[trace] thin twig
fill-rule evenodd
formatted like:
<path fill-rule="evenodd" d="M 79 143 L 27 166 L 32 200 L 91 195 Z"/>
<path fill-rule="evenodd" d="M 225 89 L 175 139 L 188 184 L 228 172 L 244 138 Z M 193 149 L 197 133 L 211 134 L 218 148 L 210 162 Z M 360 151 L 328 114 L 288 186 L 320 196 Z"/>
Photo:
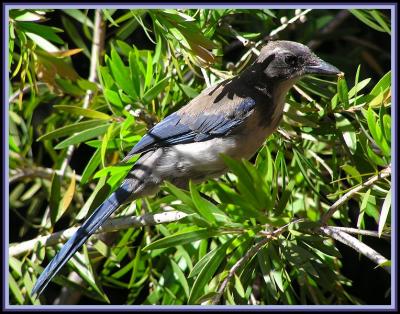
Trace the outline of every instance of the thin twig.
<path fill-rule="evenodd" d="M 161 213 L 151 214 L 147 214 L 140 216 L 125 216 L 107 220 L 95 233 L 111 232 L 131 228 L 137 228 L 145 226 L 175 222 L 187 216 L 187 214 L 179 211 L 167 211 Z M 32 250 L 39 242 L 44 246 L 52 246 L 67 241 L 80 227 L 71 227 L 71 228 L 48 235 L 44 236 L 40 236 L 34 239 L 15 244 L 11 244 L 9 248 L 9 256 L 18 256 Z"/>
<path fill-rule="evenodd" d="M 361 254 L 365 256 L 378 265 L 389 262 L 387 259 L 367 245 L 350 235 L 345 232 L 326 226 L 324 226 L 319 228 L 324 234 L 329 236 L 338 241 L 352 248 Z M 386 265 L 381 267 L 391 274 L 391 270 L 389 266 Z"/>
<path fill-rule="evenodd" d="M 313 9 L 307 9 L 303 11 L 300 14 L 296 15 L 285 23 L 284 23 L 279 27 L 270 32 L 269 36 L 272 37 L 276 36 L 277 34 L 287 28 L 289 25 L 294 23 L 295 22 L 303 16 L 304 16 L 312 10 Z"/>
<path fill-rule="evenodd" d="M 88 80 L 91 82 L 96 82 L 97 78 L 97 65 L 100 64 L 101 60 L 100 56 L 102 55 L 104 49 L 105 29 L 105 23 L 102 17 L 102 9 L 95 9 L 95 15 L 94 28 L 92 46 L 90 64 L 90 70 Z M 65 173 L 65 171 L 72 157 L 75 147 L 74 145 L 70 145 L 67 149 L 66 156 L 60 168 L 61 173 Z M 88 108 L 93 95 L 93 90 L 87 90 L 83 103 L 83 108 L 86 109 Z M 83 118 L 82 115 L 79 120 Z"/>
<path fill-rule="evenodd" d="M 24 94 L 30 91 L 32 87 L 32 85 L 27 85 L 20 89 L 19 89 L 11 95 L 10 94 L 9 100 L 9 104 L 10 104 L 14 101 L 19 98 L 19 96 L 21 93 Z M 35 84 L 37 85 L 35 86 L 47 86 L 47 84 L 43 82 L 39 82 Z"/>
<path fill-rule="evenodd" d="M 237 69 L 240 69 L 243 65 L 249 61 L 249 56 L 253 54 L 253 55 L 258 56 L 260 52 L 260 48 L 269 40 L 277 37 L 277 34 L 285 29 L 290 25 L 294 23 L 303 16 L 307 15 L 311 10 L 312 9 L 308 9 L 303 11 L 302 11 L 286 22 L 277 28 L 273 30 L 264 38 L 260 40 L 254 44 L 248 45 L 251 48 L 243 54 L 238 62 L 233 66 Z"/>
<path fill-rule="evenodd" d="M 17 169 L 19 170 L 12 169 L 10 170 L 10 174 L 11 176 L 9 180 L 9 184 L 11 184 L 26 178 L 36 178 L 51 179 L 53 174 L 56 173 L 61 176 L 62 174 L 61 170 L 56 170 L 49 168 L 39 167 L 36 167 L 32 168 L 27 168 Z M 75 175 L 75 179 L 78 181 L 81 181 L 82 176 L 78 175 Z M 65 176 L 68 177 L 72 177 L 74 173 L 66 173 Z"/>
<path fill-rule="evenodd" d="M 325 36 L 333 32 L 351 15 L 348 10 L 341 10 L 332 20 L 332 21 L 327 24 L 321 31 L 319 31 L 316 37 Z M 310 41 L 307 45 L 310 49 L 314 50 L 321 45 L 322 41 L 321 39 L 314 39 Z"/>
<path fill-rule="evenodd" d="M 368 236 L 382 238 L 390 239 L 390 234 L 381 234 L 381 236 L 378 235 L 380 234 L 376 231 L 368 230 L 364 230 L 355 228 L 345 227 L 329 226 L 329 228 L 345 232 L 351 234 L 363 235 Z"/>
<path fill-rule="evenodd" d="M 217 293 L 212 300 L 211 303 L 215 305 L 219 303 L 222 296 L 228 284 L 235 274 L 239 268 L 258 252 L 262 247 L 272 239 L 278 236 L 291 224 L 299 222 L 304 221 L 304 219 L 298 219 L 291 222 L 271 232 L 263 232 L 264 239 L 262 239 L 249 250 L 248 250 L 246 254 L 235 263 L 230 270 L 227 276 L 223 281 L 218 290 Z"/>
<path fill-rule="evenodd" d="M 381 179 L 383 179 L 391 175 L 391 166 L 389 165 L 388 167 L 382 170 L 376 175 L 372 177 L 365 182 L 359 185 L 345 194 L 337 200 L 334 204 L 330 206 L 328 210 L 322 217 L 320 221 L 321 224 L 326 224 L 327 222 L 338 209 L 339 207 L 345 203 L 351 198 L 358 192 L 364 188 L 368 187 L 375 183 L 377 181 Z"/>

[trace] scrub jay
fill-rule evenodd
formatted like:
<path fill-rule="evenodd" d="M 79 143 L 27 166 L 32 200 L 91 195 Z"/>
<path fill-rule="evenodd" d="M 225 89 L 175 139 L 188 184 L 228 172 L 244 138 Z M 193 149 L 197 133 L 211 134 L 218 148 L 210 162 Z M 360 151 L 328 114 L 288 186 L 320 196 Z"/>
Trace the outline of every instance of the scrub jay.
<path fill-rule="evenodd" d="M 309 48 L 299 43 L 287 41 L 273 41 L 264 46 L 255 62 L 239 75 L 208 88 L 186 105 L 157 124 L 136 144 L 123 161 L 130 159 L 134 154 L 142 154 L 119 188 L 108 197 L 91 215 L 65 244 L 43 271 L 32 290 L 32 294 L 40 295 L 47 285 L 62 267 L 117 208 L 138 198 L 156 193 L 162 181 L 167 180 L 180 187 L 185 188 L 190 180 L 197 182 L 219 176 L 227 171 L 227 167 L 220 157 L 221 153 L 237 159 L 245 158 L 249 159 L 277 127 L 282 117 L 285 98 L 289 90 L 299 79 L 308 74 L 337 75 L 341 72 L 335 67 L 318 58 Z"/>

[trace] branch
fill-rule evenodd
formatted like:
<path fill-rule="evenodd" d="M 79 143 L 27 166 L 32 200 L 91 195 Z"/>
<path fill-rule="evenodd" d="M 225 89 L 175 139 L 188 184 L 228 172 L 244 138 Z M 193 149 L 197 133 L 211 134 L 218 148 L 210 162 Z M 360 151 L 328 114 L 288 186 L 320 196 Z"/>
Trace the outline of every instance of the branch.
<path fill-rule="evenodd" d="M 297 219 L 271 232 L 262 232 L 264 238 L 262 239 L 249 250 L 248 250 L 246 254 L 236 262 L 230 270 L 227 276 L 222 283 L 216 294 L 213 298 L 211 302 L 214 305 L 218 304 L 229 282 L 235 274 L 239 268 L 258 252 L 260 249 L 272 239 L 280 235 L 290 224 L 300 222 L 305 220 L 303 219 Z"/>
<path fill-rule="evenodd" d="M 382 170 L 376 175 L 372 177 L 365 182 L 359 185 L 345 194 L 336 201 L 333 205 L 329 207 L 328 211 L 323 215 L 320 221 L 321 224 L 326 224 L 327 222 L 338 209 L 339 207 L 345 203 L 351 198 L 358 192 L 364 188 L 370 186 L 379 180 L 387 177 L 391 175 L 391 165 L 388 166 L 388 167 Z"/>
<path fill-rule="evenodd" d="M 238 62 L 233 67 L 238 70 L 242 70 L 245 64 L 251 60 L 250 56 L 253 55 L 258 56 L 260 52 L 260 48 L 265 45 L 266 42 L 272 39 L 277 39 L 277 34 L 285 29 L 289 26 L 292 25 L 299 20 L 301 21 L 303 17 L 311 11 L 311 8 L 303 11 L 300 10 L 296 12 L 294 17 L 289 20 L 283 22 L 281 26 L 273 30 L 266 36 L 262 39 L 255 43 L 248 41 L 245 46 L 251 48 L 247 52 L 243 54 Z M 243 41 L 238 41 L 240 42 L 244 45 Z"/>
<path fill-rule="evenodd" d="M 361 254 L 365 256 L 378 265 L 389 262 L 389 260 L 384 257 L 374 250 L 362 242 L 350 235 L 336 228 L 328 227 L 320 227 L 319 230 L 323 233 L 344 244 L 352 248 Z M 390 274 L 391 270 L 389 266 L 383 266 L 381 267 Z"/>
<path fill-rule="evenodd" d="M 368 230 L 364 230 L 355 228 L 345 227 L 329 226 L 330 229 L 333 229 L 351 234 L 353 234 L 369 236 L 373 237 L 390 239 L 390 234 L 381 234 L 381 237 L 377 231 Z"/>
<path fill-rule="evenodd" d="M 90 70 L 88 80 L 91 82 L 95 82 L 97 79 L 97 65 L 100 64 L 101 59 L 100 57 L 104 51 L 105 29 L 105 24 L 102 17 L 102 13 L 101 9 L 96 9 L 95 14 L 93 38 L 91 51 Z M 60 168 L 61 173 L 65 173 L 66 168 L 71 160 L 75 147 L 74 145 L 70 145 L 67 150 L 66 156 Z M 93 91 L 87 90 L 84 100 L 83 104 L 83 108 L 87 109 L 88 108 L 93 95 Z M 79 120 L 82 118 L 81 116 Z"/>
<path fill-rule="evenodd" d="M 9 100 L 9 104 L 10 104 L 18 98 L 21 93 L 24 94 L 28 93 L 31 90 L 32 86 L 33 85 L 27 85 L 20 89 L 19 89 L 11 95 L 10 94 Z M 47 86 L 47 84 L 43 82 L 37 82 L 36 85 L 37 87 L 42 86 Z"/>
<path fill-rule="evenodd" d="M 107 220 L 95 233 L 110 232 L 132 228 L 137 228 L 145 226 L 175 222 L 187 216 L 187 214 L 179 211 L 167 211 L 161 213 L 151 214 L 147 214 L 139 216 L 125 216 Z M 32 250 L 39 242 L 44 246 L 52 246 L 67 241 L 80 227 L 71 227 L 71 228 L 48 235 L 44 236 L 40 236 L 34 239 L 15 244 L 10 245 L 9 250 L 9 256 L 18 256 Z"/>
<path fill-rule="evenodd" d="M 49 168 L 39 167 L 36 167 L 32 168 L 23 168 L 18 170 L 12 169 L 10 171 L 10 175 L 12 175 L 9 180 L 9 184 L 11 184 L 17 181 L 21 180 L 25 178 L 37 178 L 37 177 L 51 180 L 52 174 L 56 173 L 61 176 L 62 174 L 61 170 L 56 170 Z M 77 181 L 81 181 L 81 176 L 79 175 L 75 175 L 75 177 Z M 68 177 L 72 177 L 72 173 L 67 173 L 69 174 L 64 174 Z"/>
<path fill-rule="evenodd" d="M 338 28 L 350 15 L 349 11 L 347 10 L 341 10 L 332 20 L 332 21 L 327 24 L 317 35 L 317 37 L 330 34 Z M 322 41 L 323 40 L 316 39 L 312 39 L 314 40 L 309 41 L 307 45 L 310 49 L 314 50 L 321 45 Z"/>
<path fill-rule="evenodd" d="M 312 10 L 313 9 L 307 9 L 303 11 L 296 15 L 292 18 L 291 19 L 284 23 L 279 27 L 270 32 L 269 37 L 272 38 L 276 37 L 277 34 L 285 29 L 290 25 L 294 23 L 303 16 L 304 16 Z"/>

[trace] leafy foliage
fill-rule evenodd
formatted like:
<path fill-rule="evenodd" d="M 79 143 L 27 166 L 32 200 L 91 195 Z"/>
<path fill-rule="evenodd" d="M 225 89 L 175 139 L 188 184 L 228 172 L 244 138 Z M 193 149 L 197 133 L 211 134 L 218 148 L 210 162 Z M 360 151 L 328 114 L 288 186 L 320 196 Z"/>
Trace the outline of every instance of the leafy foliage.
<path fill-rule="evenodd" d="M 317 54 L 347 73 L 336 82 L 313 77 L 300 81 L 287 98 L 284 118 L 278 131 L 269 138 L 252 161 L 224 158 L 231 171 L 222 177 L 182 190 L 167 182 L 157 196 L 138 200 L 118 212 L 117 216 L 153 214 L 169 209 L 185 213 L 185 218 L 165 225 L 121 230 L 116 234 L 96 237 L 77 254 L 54 280 L 54 287 L 77 289 L 92 302 L 130 304 L 206 304 L 218 302 L 226 304 L 360 304 L 370 302 L 352 294 L 349 290 L 353 282 L 343 274 L 343 259 L 336 241 L 318 232 L 320 222 L 333 204 L 391 165 L 391 75 L 384 55 L 375 47 L 373 51 L 381 57 L 372 57 L 367 45 L 347 51 L 346 61 L 341 58 L 348 46 Z M 42 10 L 21 9 L 9 11 L 9 47 L 10 105 L 9 110 L 10 220 L 14 225 L 11 236 L 13 248 L 30 239 L 74 226 L 101 203 L 130 170 L 137 156 L 125 164 L 118 163 L 152 125 L 185 104 L 206 86 L 237 74 L 251 61 L 266 36 L 274 32 L 274 37 L 306 42 L 315 38 L 338 13 L 334 10 L 190 9 L 100 10 L 106 24 L 107 38 L 104 54 L 97 66 L 98 84 L 83 78 L 87 75 L 73 59 L 79 56 L 82 64 L 89 63 L 92 53 L 89 49 L 96 28 L 92 10 Z M 380 238 L 390 233 L 391 181 L 383 178 L 352 195 L 328 220 L 328 225 L 370 229 L 371 221 Z M 48 304 L 54 297 L 54 291 L 48 291 L 39 301 L 29 297 L 32 286 L 42 268 L 55 254 L 55 248 L 36 241 L 34 246 L 18 254 L 10 254 L 9 265 L 10 304 Z M 358 32 L 369 35 L 363 41 L 370 41 L 377 36 L 390 44 L 390 22 L 385 12 L 377 10 L 350 10 L 352 19 L 344 28 L 318 40 L 340 44 L 344 35 L 351 43 Z M 231 60 L 224 58 L 237 43 L 243 47 Z M 76 283 L 66 276 L 73 269 L 82 279 L 82 283 Z M 73 166 L 69 156 L 74 147 L 79 159 L 78 166 Z M 59 23 L 54 17 L 61 17 L 58 28 L 47 22 Z M 89 93 L 90 103 L 84 106 Z"/>

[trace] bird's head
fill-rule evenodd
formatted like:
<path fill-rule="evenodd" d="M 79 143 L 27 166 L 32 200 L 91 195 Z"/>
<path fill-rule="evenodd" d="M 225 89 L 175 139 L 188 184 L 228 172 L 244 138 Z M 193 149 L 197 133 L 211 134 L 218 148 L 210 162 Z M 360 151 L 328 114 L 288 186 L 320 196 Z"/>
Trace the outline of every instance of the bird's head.
<path fill-rule="evenodd" d="M 297 42 L 287 41 L 271 41 L 261 49 L 260 54 L 255 62 L 255 65 L 258 69 L 263 71 L 263 75 L 266 75 L 268 79 L 277 80 L 295 80 L 309 74 L 326 75 L 337 75 L 341 73 L 336 67 L 322 60 L 318 57 L 306 46 Z"/>

